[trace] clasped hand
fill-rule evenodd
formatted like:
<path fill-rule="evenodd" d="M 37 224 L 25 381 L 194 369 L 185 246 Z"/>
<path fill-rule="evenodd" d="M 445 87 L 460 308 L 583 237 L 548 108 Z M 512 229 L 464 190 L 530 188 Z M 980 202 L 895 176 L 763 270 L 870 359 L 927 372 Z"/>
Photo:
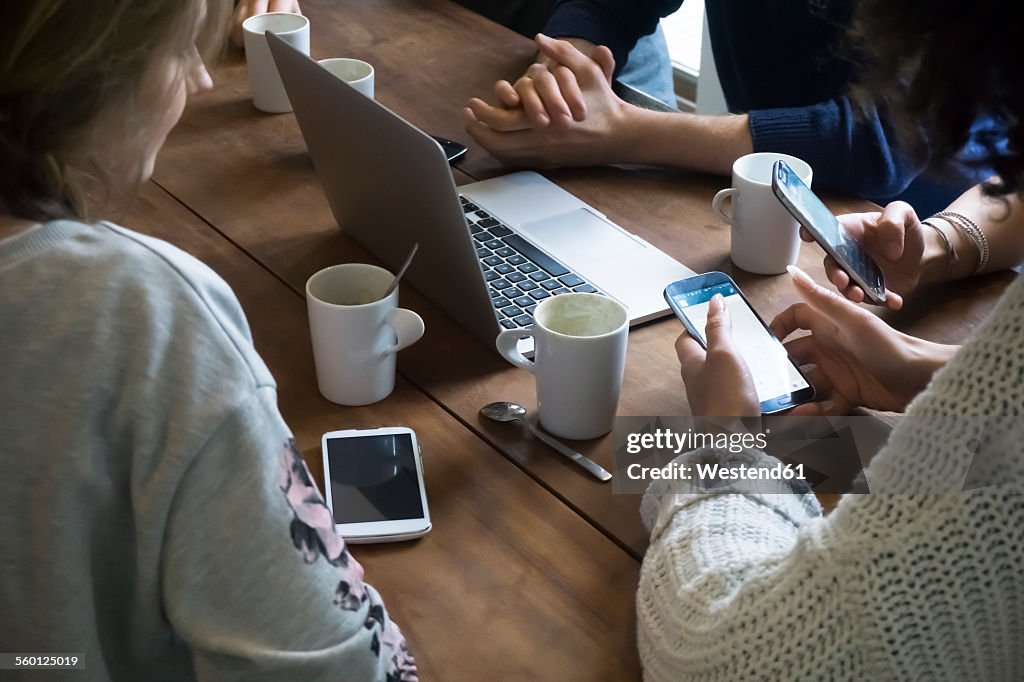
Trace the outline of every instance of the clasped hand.
<path fill-rule="evenodd" d="M 602 46 L 593 47 L 588 56 L 569 41 L 553 39 L 539 34 L 536 38 L 539 58 L 515 84 L 502 80 L 495 85 L 496 106 L 477 98 L 470 99 L 462 114 L 466 131 L 494 156 L 508 163 L 537 166 L 570 165 L 591 165 L 611 162 L 615 156 L 616 136 L 623 127 L 619 123 L 629 106 L 612 92 L 611 81 L 615 65 L 611 51 Z"/>

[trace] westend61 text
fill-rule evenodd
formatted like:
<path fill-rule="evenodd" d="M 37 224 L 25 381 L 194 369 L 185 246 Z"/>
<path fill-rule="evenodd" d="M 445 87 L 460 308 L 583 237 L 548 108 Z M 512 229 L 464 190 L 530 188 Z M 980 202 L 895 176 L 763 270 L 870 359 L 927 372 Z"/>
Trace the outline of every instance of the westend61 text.
<path fill-rule="evenodd" d="M 719 481 L 732 480 L 805 480 L 803 463 L 794 465 L 780 462 L 771 466 L 756 466 L 738 465 L 726 466 L 716 463 L 696 463 L 690 466 L 675 462 L 663 467 L 645 467 L 636 463 L 627 466 L 627 476 L 634 480 L 685 480 Z"/>
<path fill-rule="evenodd" d="M 643 450 L 669 450 L 677 454 L 686 451 L 704 448 L 723 450 L 735 453 L 754 448 L 764 450 L 767 444 L 766 435 L 762 433 L 716 433 L 694 432 L 691 428 L 684 432 L 678 432 L 671 429 L 663 428 L 647 433 L 628 433 L 626 451 L 630 454 L 637 454 Z"/>

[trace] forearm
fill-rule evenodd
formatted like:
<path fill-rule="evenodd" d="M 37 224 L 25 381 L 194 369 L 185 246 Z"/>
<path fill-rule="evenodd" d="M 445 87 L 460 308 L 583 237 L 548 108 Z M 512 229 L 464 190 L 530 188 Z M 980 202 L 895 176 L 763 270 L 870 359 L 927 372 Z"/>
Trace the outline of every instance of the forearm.
<path fill-rule="evenodd" d="M 980 273 L 976 272 L 980 257 L 980 251 L 972 238 L 950 220 L 934 217 L 927 220 L 944 234 L 956 256 L 952 260 L 952 269 L 950 269 L 950 254 L 943 240 L 934 229 L 926 227 L 926 247 L 922 269 L 921 284 L 930 284 L 942 281 L 962 279 L 975 274 L 997 271 L 1014 267 L 1024 261 L 1024 207 L 1019 196 L 1013 195 L 1003 198 L 992 198 L 984 196 L 980 186 L 975 186 L 963 194 L 946 209 L 960 214 L 972 221 L 981 229 L 989 245 L 989 261 Z"/>
<path fill-rule="evenodd" d="M 413 680 L 415 665 L 399 629 L 391 620 L 379 594 L 363 580 L 363 570 L 336 532 L 330 513 L 277 410 L 273 390 L 266 387 L 238 407 L 194 457 L 176 491 L 162 550 L 162 587 L 166 616 L 177 636 L 191 648 L 199 680 L 329 679 L 331 671 L 343 671 L 347 680 Z M 245 533 L 236 532 L 240 518 L 249 524 Z"/>
<path fill-rule="evenodd" d="M 620 157 L 614 162 L 671 166 L 725 175 L 731 174 L 732 163 L 738 158 L 753 151 L 747 115 L 706 116 L 683 113 L 665 113 L 631 107 L 624 112 L 624 122 L 616 129 L 620 139 L 614 146 Z"/>

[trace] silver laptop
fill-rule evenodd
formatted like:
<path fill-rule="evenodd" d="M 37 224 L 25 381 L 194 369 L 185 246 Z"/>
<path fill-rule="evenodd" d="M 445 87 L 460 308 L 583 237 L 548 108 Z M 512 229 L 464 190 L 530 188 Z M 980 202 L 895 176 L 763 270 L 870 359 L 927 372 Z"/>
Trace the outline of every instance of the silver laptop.
<path fill-rule="evenodd" d="M 415 241 L 421 247 L 405 279 L 491 349 L 500 330 L 531 326 L 533 310 L 542 299 L 571 291 L 598 291 L 621 302 L 628 307 L 632 326 L 670 313 L 662 293 L 667 284 L 694 274 L 692 270 L 606 219 L 602 214 L 537 173 L 520 172 L 456 188 L 444 152 L 435 140 L 369 97 L 365 97 L 305 55 L 268 32 L 269 45 L 334 216 L 341 228 L 391 269 L 397 269 Z"/>

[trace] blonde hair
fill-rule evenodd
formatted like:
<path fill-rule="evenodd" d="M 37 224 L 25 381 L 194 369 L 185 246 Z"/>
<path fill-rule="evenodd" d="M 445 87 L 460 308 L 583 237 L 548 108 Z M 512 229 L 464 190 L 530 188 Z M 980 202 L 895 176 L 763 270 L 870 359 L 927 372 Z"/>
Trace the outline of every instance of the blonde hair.
<path fill-rule="evenodd" d="M 58 218 L 85 218 L 88 211 L 87 186 L 90 182 L 107 192 L 116 192 L 136 180 L 116 171 L 109 157 L 109 135 L 100 134 L 99 127 L 114 125 L 136 158 L 120 160 L 138 166 L 146 150 L 137 143 L 167 103 L 142 97 L 144 81 L 158 65 L 197 49 L 205 59 L 212 59 L 222 50 L 231 0 L 18 0 L 0 3 L 0 210 L 20 218 L 42 221 Z"/>

